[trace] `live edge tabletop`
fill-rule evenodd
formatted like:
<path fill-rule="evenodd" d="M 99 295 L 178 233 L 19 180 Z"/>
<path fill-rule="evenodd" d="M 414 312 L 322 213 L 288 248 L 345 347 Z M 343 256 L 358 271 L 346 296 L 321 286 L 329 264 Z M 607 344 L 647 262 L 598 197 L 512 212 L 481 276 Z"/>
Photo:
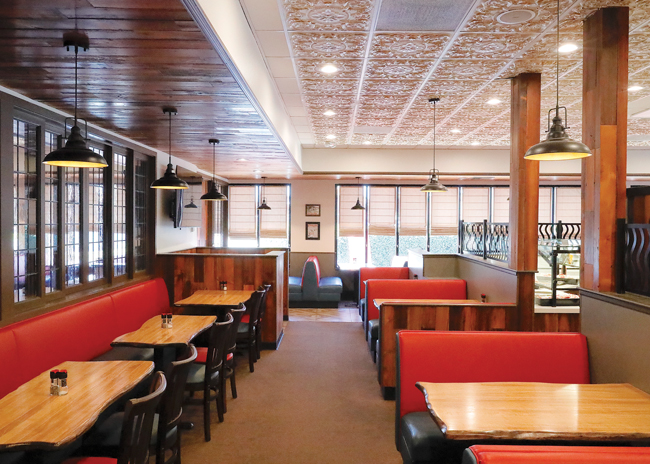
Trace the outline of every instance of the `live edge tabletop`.
<path fill-rule="evenodd" d="M 175 306 L 230 306 L 235 307 L 249 299 L 254 291 L 252 290 L 198 290 L 189 297 L 174 303 Z"/>
<path fill-rule="evenodd" d="M 55 369 L 67 369 L 69 394 L 62 396 L 51 396 L 49 371 L 43 373 L 19 387 L 0 400 L 0 449 L 14 448 L 29 449 L 49 449 L 68 444 L 90 429 L 102 412 L 117 399 L 133 388 L 153 371 L 154 363 L 146 361 L 99 361 L 95 362 L 64 362 Z"/>
<path fill-rule="evenodd" d="M 197 335 L 209 328 L 216 320 L 216 316 L 211 315 L 203 316 L 174 315 L 172 319 L 172 328 L 161 328 L 161 318 L 157 316 L 147 320 L 138 330 L 123 335 L 116 338 L 110 345 L 114 346 L 151 347 L 177 346 L 178 347 L 186 345 Z"/>
<path fill-rule="evenodd" d="M 419 382 L 415 385 L 423 391 L 428 408 L 434 420 L 448 439 L 463 440 L 552 440 L 628 442 L 633 441 L 650 441 L 650 395 L 628 384 L 564 384 L 542 383 L 433 383 Z"/>

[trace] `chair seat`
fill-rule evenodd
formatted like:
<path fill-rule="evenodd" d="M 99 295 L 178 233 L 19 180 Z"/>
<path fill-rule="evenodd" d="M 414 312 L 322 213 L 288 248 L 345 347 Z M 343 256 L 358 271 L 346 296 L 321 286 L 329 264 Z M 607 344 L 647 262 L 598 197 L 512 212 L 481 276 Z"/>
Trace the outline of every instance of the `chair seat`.
<path fill-rule="evenodd" d="M 239 324 L 238 329 L 238 334 L 247 334 L 249 330 L 249 323 L 244 323 L 243 321 Z"/>
<path fill-rule="evenodd" d="M 124 412 L 118 412 L 110 416 L 96 428 L 88 437 L 84 438 L 84 447 L 94 447 L 119 448 L 121 434 L 121 430 L 124 419 Z M 157 440 L 159 416 L 160 415 L 156 414 L 153 422 L 152 435 L 150 445 L 155 445 Z M 174 442 L 176 438 L 177 428 L 175 427 L 167 433 L 167 442 Z"/>
<path fill-rule="evenodd" d="M 343 285 L 341 279 L 338 277 L 324 277 L 319 280 L 318 293 L 336 293 L 340 294 L 343 290 Z"/>
<path fill-rule="evenodd" d="M 195 360 L 196 363 L 206 364 L 207 352 L 208 351 L 207 347 L 200 347 L 198 348 L 197 349 L 197 357 Z M 229 361 L 233 359 L 233 353 L 228 353 L 226 357 L 227 360 Z"/>
<path fill-rule="evenodd" d="M 301 293 L 302 291 L 302 278 L 300 277 L 294 277 L 290 276 L 288 279 L 289 285 L 289 293 Z"/>
<path fill-rule="evenodd" d="M 203 384 L 205 375 L 205 370 L 206 364 L 198 364 L 194 363 L 190 368 L 188 376 L 187 384 Z M 215 378 L 220 374 L 218 370 L 214 372 L 212 377 Z"/>
<path fill-rule="evenodd" d="M 102 457 L 78 457 L 72 458 L 67 460 L 62 463 L 64 464 L 116 464 L 118 460 L 114 458 Z"/>

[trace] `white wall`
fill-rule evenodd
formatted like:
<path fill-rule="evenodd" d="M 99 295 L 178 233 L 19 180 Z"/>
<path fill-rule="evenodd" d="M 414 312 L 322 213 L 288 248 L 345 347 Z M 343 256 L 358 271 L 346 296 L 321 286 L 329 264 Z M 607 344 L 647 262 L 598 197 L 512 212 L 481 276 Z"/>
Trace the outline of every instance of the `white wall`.
<path fill-rule="evenodd" d="M 293 180 L 291 184 L 291 248 L 292 252 L 307 252 L 311 253 L 318 252 L 335 252 L 335 180 Z M 320 222 L 320 240 L 305 240 L 305 222 Z M 321 217 L 305 216 L 305 204 L 321 204 Z"/>

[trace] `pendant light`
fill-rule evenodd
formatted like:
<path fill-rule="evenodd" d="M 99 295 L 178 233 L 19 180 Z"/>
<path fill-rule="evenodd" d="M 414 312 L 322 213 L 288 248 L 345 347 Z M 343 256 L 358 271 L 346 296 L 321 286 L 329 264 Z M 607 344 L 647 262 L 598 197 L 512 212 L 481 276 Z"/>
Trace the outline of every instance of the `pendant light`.
<path fill-rule="evenodd" d="M 191 199 L 190 203 L 184 206 L 184 208 L 196 209 L 199 207 L 194 203 L 193 198 L 192 196 Z"/>
<path fill-rule="evenodd" d="M 63 38 L 64 44 L 67 50 L 74 46 L 75 58 L 75 92 L 74 115 L 74 124 L 71 130 L 64 147 L 56 149 L 45 156 L 43 163 L 48 165 L 79 168 L 103 168 L 109 166 L 104 157 L 88 148 L 79 128 L 77 114 L 78 106 L 77 102 L 78 96 L 78 52 L 81 47 L 85 52 L 89 47 L 89 40 L 87 35 L 81 32 L 75 30 L 64 34 Z M 87 133 L 87 122 L 86 124 L 86 135 Z"/>
<path fill-rule="evenodd" d="M 433 169 L 430 170 L 429 174 L 430 178 L 428 183 L 419 189 L 424 192 L 442 192 L 447 191 L 447 187 L 440 183 L 439 178 L 439 171 L 435 168 L 436 146 L 436 103 L 440 101 L 440 98 L 435 97 L 428 99 L 429 103 L 433 105 L 433 112 L 434 116 L 433 127 Z"/>
<path fill-rule="evenodd" d="M 213 147 L 213 177 L 210 190 L 199 198 L 202 200 L 215 201 L 227 201 L 228 199 L 225 195 L 219 192 L 217 188 L 216 175 L 216 145 L 220 143 L 219 139 L 214 138 L 210 138 L 209 142 Z"/>
<path fill-rule="evenodd" d="M 261 204 L 256 208 L 259 210 L 271 210 L 271 207 L 266 203 L 266 199 L 264 195 L 266 179 L 266 177 L 262 177 L 263 181 L 262 192 L 263 200 Z"/>
<path fill-rule="evenodd" d="M 188 189 L 188 184 L 177 176 L 173 168 L 171 157 L 171 143 L 172 125 L 171 120 L 172 114 L 177 114 L 176 108 L 172 107 L 163 107 L 163 113 L 169 115 L 169 148 L 168 152 L 169 156 L 169 162 L 166 170 L 163 176 L 152 183 L 150 187 L 158 189 L 170 189 L 175 190 L 184 189 Z"/>
<path fill-rule="evenodd" d="M 358 186 L 358 196 L 356 204 L 352 207 L 351 206 L 351 210 L 365 210 L 365 208 L 360 202 L 360 187 L 359 183 L 360 181 L 360 177 L 356 177 Z"/>
<path fill-rule="evenodd" d="M 560 113 L 560 109 L 564 109 L 564 119 L 567 120 L 567 108 L 559 106 L 559 62 L 560 24 L 560 1 L 557 0 L 556 61 L 556 108 L 549 110 L 548 117 L 548 127 L 546 140 L 535 145 L 529 148 L 524 156 L 525 159 L 532 160 L 566 160 L 577 159 L 587 157 L 592 155 L 591 151 L 586 145 L 581 142 L 571 139 L 566 132 Z M 556 111 L 551 125 L 550 116 L 552 111 Z"/>

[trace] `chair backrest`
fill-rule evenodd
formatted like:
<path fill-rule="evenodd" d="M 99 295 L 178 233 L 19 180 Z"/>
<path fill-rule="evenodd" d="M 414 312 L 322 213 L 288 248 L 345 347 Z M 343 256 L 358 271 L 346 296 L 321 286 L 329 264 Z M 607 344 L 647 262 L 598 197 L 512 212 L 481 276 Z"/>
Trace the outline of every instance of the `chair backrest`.
<path fill-rule="evenodd" d="M 215 322 L 210 329 L 209 341 L 206 359 L 205 376 L 206 381 L 208 382 L 212 379 L 213 375 L 221 369 L 224 355 L 227 333 L 234 321 L 232 314 L 228 313 L 227 316 L 226 321 L 220 322 Z"/>
<path fill-rule="evenodd" d="M 177 426 L 181 418 L 185 387 L 192 362 L 197 358 L 197 351 L 194 345 L 190 344 L 185 357 L 170 364 L 166 371 L 166 378 L 168 382 L 168 387 L 161 403 L 157 438 L 159 447 L 164 453 L 164 444 L 168 431 Z"/>
<path fill-rule="evenodd" d="M 151 439 L 153 423 L 156 410 L 166 388 L 167 384 L 164 374 L 159 371 L 154 374 L 154 378 L 151 386 L 149 395 L 138 399 L 129 400 L 126 404 L 120 442 L 120 450 L 117 464 L 147 464 L 149 460 L 149 447 Z"/>
<path fill-rule="evenodd" d="M 246 307 L 248 308 L 249 312 L 249 325 L 248 329 L 250 335 L 254 334 L 256 328 L 259 321 L 259 316 L 262 299 L 265 293 L 265 290 L 259 290 L 259 289 L 254 292 L 246 303 Z"/>
<path fill-rule="evenodd" d="M 265 312 L 268 293 L 270 291 L 271 285 L 269 284 L 265 284 L 261 286 L 260 285 L 259 290 L 264 290 L 264 294 L 261 299 L 260 306 L 260 308 L 258 318 L 258 323 L 263 319 Z"/>
<path fill-rule="evenodd" d="M 236 347 L 236 340 L 238 331 L 238 327 L 246 311 L 246 307 L 242 302 L 238 307 L 230 311 L 233 318 L 233 323 L 229 327 L 226 335 L 226 339 L 224 352 L 224 356 L 226 356 L 228 352 L 233 352 Z"/>

